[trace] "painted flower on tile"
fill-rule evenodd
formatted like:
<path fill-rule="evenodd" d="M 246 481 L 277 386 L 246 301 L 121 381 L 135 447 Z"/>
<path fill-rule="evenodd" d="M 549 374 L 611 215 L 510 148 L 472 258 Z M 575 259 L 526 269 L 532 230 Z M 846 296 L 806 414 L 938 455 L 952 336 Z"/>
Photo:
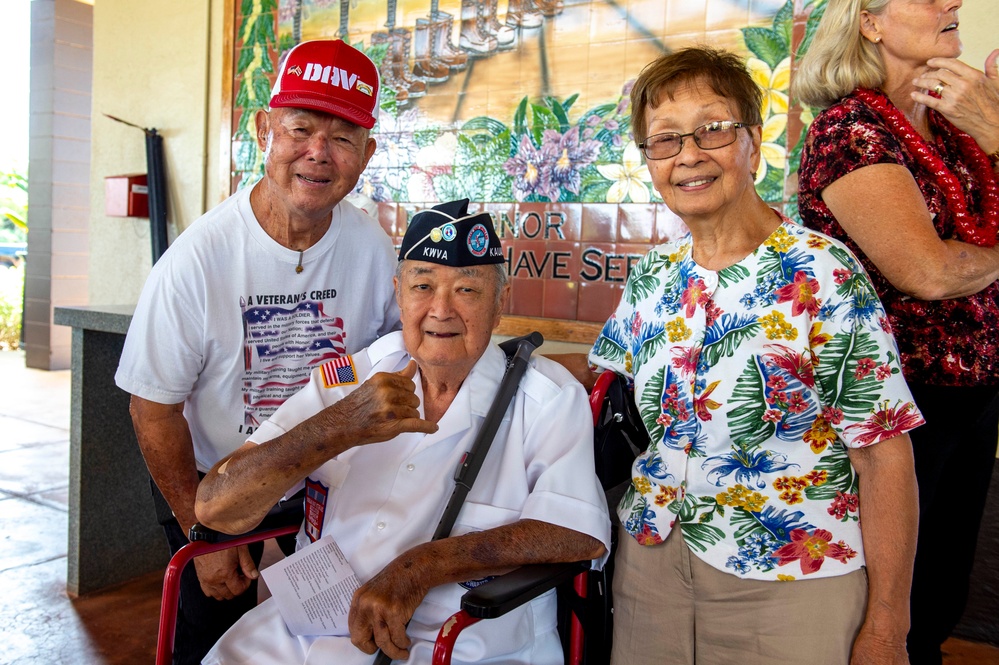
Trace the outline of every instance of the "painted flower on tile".
<path fill-rule="evenodd" d="M 354 191 L 374 201 L 388 201 L 392 200 L 385 182 L 383 180 L 380 172 L 366 169 L 359 179 Z"/>
<path fill-rule="evenodd" d="M 775 13 L 770 26 L 752 26 L 740 29 L 746 45 L 752 56 L 746 59 L 747 69 L 762 91 L 761 116 L 763 123 L 760 167 L 757 172 L 756 185 L 758 193 L 764 200 L 773 205 L 783 203 L 786 195 L 785 186 L 788 175 L 796 172 L 800 156 L 800 149 L 788 156 L 787 117 L 789 106 L 789 90 L 791 70 L 792 40 L 794 29 L 795 3 L 788 0 Z M 814 28 L 814 22 L 809 25 L 805 39 L 799 46 L 798 59 L 803 54 Z M 796 209 L 793 204 L 789 209 L 794 217 Z"/>
<path fill-rule="evenodd" d="M 789 106 L 788 92 L 791 72 L 791 57 L 786 57 L 777 64 L 773 69 L 764 61 L 751 56 L 747 61 L 747 69 L 754 80 L 763 92 L 762 118 L 766 119 L 772 114 L 787 114 Z"/>
<path fill-rule="evenodd" d="M 642 161 L 640 151 L 634 143 L 628 143 L 624 149 L 622 155 L 622 162 L 618 164 L 603 164 L 596 167 L 601 176 L 613 182 L 607 193 L 606 201 L 610 203 L 620 203 L 627 200 L 637 203 L 650 203 L 651 197 L 647 183 L 651 183 L 651 176 L 646 165 Z"/>
<path fill-rule="evenodd" d="M 767 118 L 764 122 L 762 130 L 761 159 L 755 182 L 757 184 L 761 183 L 766 177 L 768 169 L 774 168 L 783 173 L 786 166 L 787 158 L 787 149 L 778 142 L 783 139 L 787 125 L 787 114 L 777 114 Z"/>
<path fill-rule="evenodd" d="M 557 188 L 563 188 L 578 195 L 580 186 L 580 170 L 595 160 L 602 145 L 599 140 L 579 140 L 579 127 L 575 127 L 562 134 L 553 130 L 546 130 L 543 135 L 542 154 L 553 156 L 554 160 L 550 167 L 550 180 L 556 201 L 559 195 Z"/>
<path fill-rule="evenodd" d="M 544 153 L 544 146 L 540 149 L 536 148 L 530 138 L 526 134 L 521 137 L 517 153 L 504 163 L 504 168 L 508 174 L 514 178 L 513 191 L 515 198 L 519 201 L 523 201 L 532 195 L 536 195 L 551 198 L 550 157 Z"/>

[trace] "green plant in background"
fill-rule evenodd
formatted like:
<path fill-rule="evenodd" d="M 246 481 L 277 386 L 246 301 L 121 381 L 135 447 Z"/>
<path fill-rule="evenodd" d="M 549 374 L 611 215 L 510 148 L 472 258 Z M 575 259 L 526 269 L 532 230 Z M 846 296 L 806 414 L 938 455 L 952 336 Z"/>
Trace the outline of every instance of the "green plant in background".
<path fill-rule="evenodd" d="M 6 261 L 0 262 L 0 350 L 11 350 L 19 348 L 22 322 L 24 271 L 24 262 L 5 255 L 5 259 L 14 261 L 13 265 L 8 267 Z M 8 243 L 18 245 L 27 241 L 28 177 L 14 170 L 0 173 L 0 243 Z"/>
<path fill-rule="evenodd" d="M 19 349 L 22 321 L 22 312 L 24 273 L 24 263 L 22 262 L 10 267 L 0 267 L 0 351 L 7 350 L 14 350 Z"/>
<path fill-rule="evenodd" d="M 15 242 L 26 242 L 27 236 L 27 204 L 28 183 L 27 176 L 16 171 L 0 172 L 0 242 L 8 243 Z"/>
<path fill-rule="evenodd" d="M 477 118 L 466 123 L 457 137 L 455 179 L 456 183 L 468 182 L 471 186 L 464 188 L 473 200 L 490 201 L 511 200 L 511 180 L 502 171 L 502 164 L 509 155 L 510 135 L 508 129 L 500 123 L 488 118 Z"/>

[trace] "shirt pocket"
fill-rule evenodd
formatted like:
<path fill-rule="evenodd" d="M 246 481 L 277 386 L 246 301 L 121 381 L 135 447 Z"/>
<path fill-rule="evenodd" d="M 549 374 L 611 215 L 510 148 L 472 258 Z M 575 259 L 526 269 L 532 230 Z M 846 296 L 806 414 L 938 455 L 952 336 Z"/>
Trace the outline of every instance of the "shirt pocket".
<path fill-rule="evenodd" d="M 334 510 L 350 468 L 350 463 L 335 459 L 328 461 L 305 478 L 304 519 L 303 524 L 296 538 L 298 550 L 320 539 Z"/>
<path fill-rule="evenodd" d="M 521 511 L 504 508 L 488 504 L 471 502 L 465 502 L 460 511 L 451 533 L 452 536 L 486 530 L 513 523 L 520 519 Z"/>

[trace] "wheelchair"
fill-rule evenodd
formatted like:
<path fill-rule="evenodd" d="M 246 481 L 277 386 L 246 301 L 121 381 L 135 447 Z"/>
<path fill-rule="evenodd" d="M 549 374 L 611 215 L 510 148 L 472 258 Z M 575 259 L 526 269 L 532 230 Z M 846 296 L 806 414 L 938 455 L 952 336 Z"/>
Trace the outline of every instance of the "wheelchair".
<path fill-rule="evenodd" d="M 442 624 L 433 652 L 433 665 L 450 665 L 452 650 L 463 629 L 480 621 L 498 617 L 555 588 L 558 600 L 558 623 L 566 665 L 596 665 L 609 663 L 613 612 L 610 588 L 616 532 L 612 526 L 612 552 L 603 570 L 591 570 L 589 561 L 524 566 L 466 592 L 461 599 L 461 609 Z M 631 393 L 624 378 L 611 372 L 603 372 L 589 395 L 595 430 L 594 453 L 599 478 L 608 498 L 613 522 L 616 504 L 629 480 L 631 463 L 647 442 Z M 172 557 L 165 571 L 157 644 L 156 665 L 169 665 L 172 661 L 180 577 L 184 569 L 195 557 L 246 544 L 297 533 L 304 517 L 302 500 L 298 495 L 276 505 L 256 529 L 244 535 L 228 536 L 199 525 L 192 527 L 190 535 L 192 542 L 181 549 Z"/>

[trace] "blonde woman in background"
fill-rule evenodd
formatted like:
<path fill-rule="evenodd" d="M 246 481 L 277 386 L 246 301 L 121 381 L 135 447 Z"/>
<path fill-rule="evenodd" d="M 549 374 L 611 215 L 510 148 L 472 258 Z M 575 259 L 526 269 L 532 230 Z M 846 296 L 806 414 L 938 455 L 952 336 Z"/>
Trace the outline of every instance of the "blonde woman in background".
<path fill-rule="evenodd" d="M 965 604 L 979 526 L 995 460 L 999 414 L 999 284 L 999 249 L 995 248 L 999 219 L 999 86 L 998 49 L 988 55 L 983 72 L 961 62 L 958 12 L 962 0 L 829 0 L 816 36 L 795 77 L 794 92 L 802 102 L 823 109 L 808 130 L 798 184 L 800 213 L 805 225 L 845 241 L 865 265 L 884 304 L 900 347 L 904 375 L 928 424 L 911 433 L 919 485 L 920 523 L 911 602 L 911 627 L 907 642 L 911 664 L 942 663 L 940 646 L 960 619 Z"/>

